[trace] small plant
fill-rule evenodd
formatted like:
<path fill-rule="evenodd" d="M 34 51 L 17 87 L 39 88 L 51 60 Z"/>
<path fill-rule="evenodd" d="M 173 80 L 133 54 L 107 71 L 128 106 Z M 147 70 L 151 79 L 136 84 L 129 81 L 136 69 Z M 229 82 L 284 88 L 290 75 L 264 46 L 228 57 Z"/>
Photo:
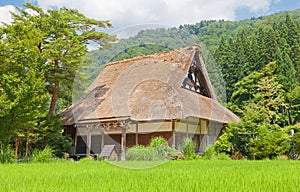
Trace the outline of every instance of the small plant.
<path fill-rule="evenodd" d="M 177 149 L 170 148 L 170 149 L 168 153 L 167 159 L 172 160 L 183 160 L 184 158 L 184 154 L 179 150 L 175 150 Z"/>
<path fill-rule="evenodd" d="M 154 137 L 152 138 L 150 143 L 149 146 L 154 148 L 157 147 L 163 146 L 167 145 L 167 143 L 165 139 L 163 137 L 159 136 L 160 137 Z"/>
<path fill-rule="evenodd" d="M 92 162 L 95 161 L 94 157 L 92 156 L 88 156 L 86 157 L 80 158 L 79 162 L 84 163 Z"/>
<path fill-rule="evenodd" d="M 170 153 L 170 147 L 168 145 L 166 140 L 162 137 L 155 137 L 153 138 L 152 138 L 150 143 L 149 146 L 151 148 L 155 149 L 157 152 L 158 157 L 159 155 L 159 159 L 162 159 L 167 158 Z"/>
<path fill-rule="evenodd" d="M 231 160 L 230 156 L 228 154 L 224 153 L 220 153 L 217 155 L 217 159 L 220 160 Z"/>
<path fill-rule="evenodd" d="M 64 152 L 63 154 L 63 158 L 66 160 L 68 160 L 70 156 L 69 153 Z"/>
<path fill-rule="evenodd" d="M 51 147 L 47 146 L 42 150 L 34 150 L 31 157 L 31 161 L 34 162 L 43 162 L 41 163 L 52 161 L 54 158 L 54 151 Z"/>
<path fill-rule="evenodd" d="M 236 152 L 232 154 L 231 155 L 231 159 L 236 160 L 240 160 L 244 159 L 244 158 L 241 152 Z"/>
<path fill-rule="evenodd" d="M 203 159 L 208 160 L 231 160 L 230 156 L 228 154 L 224 153 L 218 153 L 216 150 L 215 145 L 213 145 L 207 148 L 203 157 Z"/>
<path fill-rule="evenodd" d="M 217 159 L 217 155 L 214 145 L 212 146 L 210 146 L 207 148 L 203 157 L 203 159 L 211 160 L 213 159 Z"/>
<path fill-rule="evenodd" d="M 289 160 L 289 157 L 286 155 L 280 155 L 275 158 L 277 160 Z"/>
<path fill-rule="evenodd" d="M 186 138 L 183 140 L 182 149 L 184 153 L 185 158 L 190 159 L 192 158 L 193 160 L 193 156 L 195 156 L 194 152 L 195 154 L 195 151 L 196 145 L 194 141 L 190 138 Z"/>
<path fill-rule="evenodd" d="M 0 145 L 0 163 L 4 164 L 5 163 L 11 163 L 15 160 L 14 155 L 13 149 L 12 151 L 10 147 L 11 146 L 7 146 L 5 147 L 4 145 Z"/>

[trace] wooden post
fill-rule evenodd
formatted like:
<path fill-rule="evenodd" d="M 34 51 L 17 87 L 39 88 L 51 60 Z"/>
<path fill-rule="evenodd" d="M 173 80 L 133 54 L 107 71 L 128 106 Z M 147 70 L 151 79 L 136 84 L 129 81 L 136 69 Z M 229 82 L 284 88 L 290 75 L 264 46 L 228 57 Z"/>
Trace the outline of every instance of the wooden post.
<path fill-rule="evenodd" d="M 188 118 L 186 118 L 186 136 L 188 139 L 189 135 L 189 131 Z"/>
<path fill-rule="evenodd" d="M 87 151 L 86 152 L 87 156 L 90 156 L 91 144 L 91 133 L 89 128 L 88 127 L 87 134 L 87 150 L 86 148 Z"/>
<path fill-rule="evenodd" d="M 199 124 L 198 122 L 199 126 L 199 130 L 200 128 L 199 133 L 199 145 L 198 150 L 200 153 L 201 147 L 201 138 L 202 126 L 201 128 L 202 124 L 201 126 L 201 121 L 199 118 Z"/>
<path fill-rule="evenodd" d="M 74 144 L 74 149 L 75 147 L 74 151 L 72 151 L 73 154 L 71 155 L 75 155 L 77 152 L 77 144 L 78 140 L 77 142 L 78 132 L 78 127 L 75 127 L 75 136 L 74 141 L 75 139 Z"/>
<path fill-rule="evenodd" d="M 125 156 L 126 150 L 126 128 L 124 127 L 122 127 L 122 131 L 121 142 L 121 160 L 125 160 L 125 158 L 126 154 Z"/>
<path fill-rule="evenodd" d="M 176 143 L 175 136 L 175 122 L 176 121 L 172 120 L 172 146 L 175 150 L 176 145 L 175 141 Z"/>
<path fill-rule="evenodd" d="M 138 145 L 138 122 L 136 122 L 136 130 L 135 139 L 136 143 L 134 144 Z"/>
<path fill-rule="evenodd" d="M 208 145 L 208 139 L 209 127 L 208 126 L 209 124 L 207 120 L 206 127 L 207 131 L 206 136 L 206 148 Z"/>
<path fill-rule="evenodd" d="M 104 130 L 102 127 L 101 134 L 101 152 L 103 149 L 104 145 L 104 141 L 105 135 L 104 134 Z"/>

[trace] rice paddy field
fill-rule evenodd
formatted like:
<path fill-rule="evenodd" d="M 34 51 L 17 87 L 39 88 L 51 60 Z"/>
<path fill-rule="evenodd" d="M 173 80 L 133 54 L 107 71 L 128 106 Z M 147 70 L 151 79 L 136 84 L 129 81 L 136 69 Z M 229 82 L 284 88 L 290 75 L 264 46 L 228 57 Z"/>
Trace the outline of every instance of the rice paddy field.
<path fill-rule="evenodd" d="M 123 162 L 122 167 L 113 165 L 106 162 L 67 162 L 37 163 L 5 164 L 0 164 L 0 192 L 9 192 L 13 191 L 20 192 L 24 191 L 28 192 L 37 191 L 57 191 L 61 192 L 70 191 L 128 191 L 137 191 L 141 192 L 148 191 L 170 191 L 174 192 L 181 191 L 262 191 L 286 191 L 284 192 L 300 191 L 300 161 L 223 161 L 219 160 L 211 161 L 171 161 L 152 168 L 142 169 L 129 169 L 123 167 L 130 166 L 135 162 Z M 147 162 L 141 162 L 140 168 L 147 166 Z"/>

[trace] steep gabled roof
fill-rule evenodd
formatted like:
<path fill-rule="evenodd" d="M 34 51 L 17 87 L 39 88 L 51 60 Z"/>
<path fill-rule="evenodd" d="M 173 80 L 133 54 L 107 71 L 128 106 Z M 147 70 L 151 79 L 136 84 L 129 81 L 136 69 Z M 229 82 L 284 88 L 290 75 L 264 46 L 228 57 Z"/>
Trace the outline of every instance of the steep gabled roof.
<path fill-rule="evenodd" d="M 219 103 L 216 98 L 203 61 L 201 55 L 201 50 L 199 46 L 193 46 L 185 48 L 177 49 L 172 51 L 155 54 L 147 56 L 143 56 L 117 62 L 108 63 L 102 71 L 80 99 L 61 113 L 66 125 L 74 124 L 80 120 L 95 119 L 110 119 L 114 117 L 129 117 L 133 120 L 142 121 L 162 119 L 169 120 L 190 117 L 194 117 L 221 122 L 235 121 L 239 121 L 238 117 Z M 206 90 L 206 94 L 201 95 L 200 92 L 189 90 L 183 87 L 183 83 L 191 71 L 191 66 L 196 64 L 199 73 L 201 70 L 201 83 Z M 199 85 L 199 82 L 194 81 L 194 86 Z M 193 80 L 197 74 L 187 80 Z M 200 85 L 197 90 L 200 90 Z"/>

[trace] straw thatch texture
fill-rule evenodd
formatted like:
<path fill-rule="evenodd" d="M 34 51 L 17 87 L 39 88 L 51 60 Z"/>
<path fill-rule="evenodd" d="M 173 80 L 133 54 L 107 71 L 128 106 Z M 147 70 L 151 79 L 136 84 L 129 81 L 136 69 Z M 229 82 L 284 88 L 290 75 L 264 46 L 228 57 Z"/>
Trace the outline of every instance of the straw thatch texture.
<path fill-rule="evenodd" d="M 227 122 L 231 120 L 237 121 L 240 119 L 230 111 L 217 102 L 201 56 L 201 52 L 200 47 L 196 46 L 151 55 L 138 57 L 113 63 L 108 63 L 103 70 L 88 89 L 83 97 L 66 109 L 61 114 L 65 121 L 65 125 L 70 125 L 75 123 L 79 120 L 90 119 L 120 117 L 128 116 L 133 120 L 143 121 L 152 120 L 162 120 L 179 119 L 189 117 L 194 117 L 221 122 Z M 181 87 L 181 85 L 189 69 L 191 63 L 194 57 L 203 74 L 210 92 L 212 96 L 209 98 Z"/>

